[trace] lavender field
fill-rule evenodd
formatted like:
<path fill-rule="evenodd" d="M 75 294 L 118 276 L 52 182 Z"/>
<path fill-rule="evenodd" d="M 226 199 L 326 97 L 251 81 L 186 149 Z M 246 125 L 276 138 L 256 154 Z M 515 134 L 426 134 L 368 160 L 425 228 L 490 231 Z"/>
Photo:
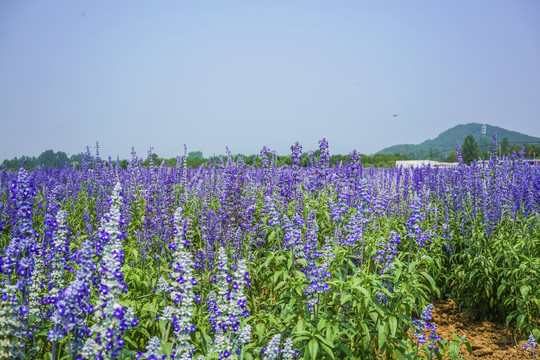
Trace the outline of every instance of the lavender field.
<path fill-rule="evenodd" d="M 292 148 L 292 165 L 277 167 L 275 157 L 266 147 L 261 150 L 256 167 L 247 167 L 242 158 L 225 157 L 197 168 L 186 168 L 184 156 L 174 167 L 146 165 L 135 153 L 126 170 L 113 161 L 100 161 L 89 154 L 77 167 L 0 173 L 0 359 L 375 359 L 460 358 L 470 347 L 466 338 L 441 339 L 430 313 L 436 300 L 450 298 L 479 318 L 500 322 L 512 328 L 517 339 L 528 341 L 522 357 L 532 359 L 540 330 L 540 167 L 528 163 L 518 154 L 451 168 L 364 168 L 355 150 L 347 163 L 331 164 L 327 141 L 322 139 L 320 158 L 311 156 L 308 167 L 300 167 L 302 148 L 297 142 Z"/>

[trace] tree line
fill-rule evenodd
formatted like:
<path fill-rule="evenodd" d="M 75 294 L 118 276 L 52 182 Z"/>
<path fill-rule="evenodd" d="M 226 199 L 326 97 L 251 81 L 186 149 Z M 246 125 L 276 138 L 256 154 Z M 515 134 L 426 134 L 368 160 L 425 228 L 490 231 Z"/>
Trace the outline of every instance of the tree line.
<path fill-rule="evenodd" d="M 540 146 L 533 144 L 521 144 L 511 143 L 507 137 L 503 138 L 501 142 L 494 144 L 492 143 L 479 145 L 473 135 L 467 135 L 464 140 L 463 144 L 461 148 L 462 161 L 468 165 L 473 161 L 478 160 L 488 160 L 495 150 L 497 155 L 501 157 L 519 152 L 523 149 L 523 154 L 525 158 L 534 159 L 540 154 Z M 453 151 L 450 156 L 446 160 L 446 162 L 457 162 L 456 151 Z"/>
<path fill-rule="evenodd" d="M 16 171 L 24 165 L 25 169 L 31 171 L 38 167 L 59 168 L 66 166 L 73 167 L 79 167 L 82 162 L 92 163 L 106 161 L 99 157 L 99 147 L 96 145 L 96 155 L 91 155 L 87 147 L 86 153 L 80 153 L 69 156 L 63 151 L 46 150 L 37 157 L 23 156 L 3 161 L 2 168 L 11 171 Z M 469 164 L 475 160 L 489 159 L 493 152 L 493 144 L 483 143 L 479 145 L 473 135 L 467 135 L 461 147 L 461 153 L 464 163 Z M 502 156 L 519 152 L 523 146 L 525 158 L 534 159 L 540 154 L 540 146 L 533 144 L 518 144 L 510 142 L 506 136 L 497 146 L 497 155 Z M 364 166 L 383 167 L 394 167 L 397 160 L 411 160 L 411 157 L 404 154 L 390 154 L 360 155 L 360 161 Z M 204 157 L 202 151 L 191 151 L 185 156 L 186 165 L 191 168 L 210 163 L 219 163 L 220 159 L 225 162 L 227 157 L 223 155 Z M 169 166 L 176 166 L 179 160 L 183 163 L 185 157 L 163 158 L 151 152 L 141 164 L 148 167 L 152 161 L 155 166 L 160 166 L 164 161 Z M 241 157 L 248 166 L 261 167 L 261 157 L 257 155 L 231 154 L 232 159 L 236 161 Z M 317 161 L 320 157 L 320 149 L 310 153 L 303 152 L 301 166 L 306 167 L 312 161 Z M 270 154 L 276 166 L 289 165 L 293 164 L 289 155 Z M 345 164 L 351 161 L 349 155 L 336 154 L 330 156 L 330 164 L 335 165 L 341 163 Z M 113 161 L 118 163 L 120 167 L 126 169 L 130 161 L 126 159 L 117 159 Z M 445 160 L 447 162 L 457 162 L 456 151 L 452 152 Z M 426 159 L 439 160 L 434 156 L 427 156 Z"/>
<path fill-rule="evenodd" d="M 126 169 L 131 160 L 126 159 L 104 160 L 100 158 L 98 154 L 94 155 L 90 154 L 88 150 L 84 153 L 76 154 L 69 156 L 63 151 L 46 150 L 37 157 L 23 156 L 4 160 L 1 167 L 9 171 L 17 171 L 24 165 L 25 169 L 31 171 L 38 167 L 57 168 L 79 166 L 84 161 L 92 164 L 97 162 L 110 161 L 117 162 L 120 167 Z M 370 155 L 360 154 L 360 161 L 364 166 L 385 167 L 394 167 L 397 160 L 409 160 L 409 158 L 401 154 L 382 154 Z M 202 151 L 191 151 L 185 157 L 186 165 L 193 168 L 202 165 L 212 163 L 219 163 L 221 157 L 221 161 L 226 161 L 227 156 L 221 155 L 216 156 L 204 157 Z M 182 166 L 185 158 L 183 157 L 167 158 L 163 158 L 155 153 L 150 153 L 142 163 L 143 166 L 150 166 L 151 161 L 154 166 L 160 166 L 164 161 L 169 166 L 176 166 L 180 160 Z M 231 154 L 231 158 L 235 161 L 242 157 L 247 166 L 261 167 L 261 157 L 257 155 Z M 320 156 L 320 149 L 311 153 L 303 152 L 301 164 L 304 168 L 312 161 L 317 161 Z M 276 166 L 291 165 L 292 163 L 290 155 L 282 155 L 272 154 L 270 155 Z M 345 164 L 351 161 L 349 155 L 334 154 L 330 158 L 330 164 L 335 165 L 341 163 Z"/>

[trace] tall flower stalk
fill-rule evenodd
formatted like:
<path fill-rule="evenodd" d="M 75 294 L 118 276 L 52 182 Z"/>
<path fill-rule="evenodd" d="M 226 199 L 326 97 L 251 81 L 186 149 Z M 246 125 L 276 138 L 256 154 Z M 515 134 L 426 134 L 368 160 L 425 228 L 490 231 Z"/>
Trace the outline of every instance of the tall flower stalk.
<path fill-rule="evenodd" d="M 25 344 L 29 336 L 27 329 L 29 309 L 29 291 L 33 283 L 32 279 L 35 263 L 34 255 L 38 252 L 38 245 L 33 227 L 33 202 L 35 194 L 30 182 L 28 173 L 22 167 L 18 173 L 17 179 L 13 184 L 11 190 L 15 217 L 13 221 L 14 225 L 9 245 L 5 248 L 3 257 L 0 264 L 0 271 L 7 276 L 3 284 L 1 313 L 5 316 L 2 328 L 7 329 L 1 333 L 5 339 L 0 339 L 0 357 L 7 353 L 11 357 L 20 358 L 24 357 Z M 30 304 L 35 304 L 35 299 L 30 299 Z M 20 291 L 20 297 L 16 296 Z"/>
<path fill-rule="evenodd" d="M 94 315 L 95 324 L 90 329 L 91 335 L 86 341 L 83 348 L 83 357 L 88 358 L 110 359 L 119 357 L 124 347 L 123 337 L 127 329 L 137 325 L 133 309 L 124 307 L 120 303 L 120 296 L 127 291 L 127 287 L 124 283 L 121 268 L 123 264 L 123 250 L 121 241 L 124 237 L 120 230 L 121 218 L 120 214 L 121 200 L 121 185 L 117 183 L 112 193 L 110 210 L 103 218 L 98 233 L 103 244 L 103 255 L 98 272 L 101 276 L 99 292 L 99 297 Z"/>
<path fill-rule="evenodd" d="M 173 351 L 174 356 L 179 356 L 182 358 L 191 358 L 194 349 L 191 343 L 190 333 L 196 332 L 195 324 L 190 323 L 194 309 L 194 288 L 197 284 L 194 274 L 194 264 L 191 253 L 187 251 L 186 247 L 187 243 L 183 235 L 182 226 L 182 208 L 178 207 L 174 216 L 174 225 L 175 229 L 173 262 L 172 263 L 173 272 L 170 276 L 172 280 L 169 295 L 172 301 L 173 305 L 165 307 L 165 310 L 172 323 L 168 325 L 163 341 L 168 341 L 168 330 L 171 325 L 174 330 L 175 339 L 173 344 L 177 344 Z"/>

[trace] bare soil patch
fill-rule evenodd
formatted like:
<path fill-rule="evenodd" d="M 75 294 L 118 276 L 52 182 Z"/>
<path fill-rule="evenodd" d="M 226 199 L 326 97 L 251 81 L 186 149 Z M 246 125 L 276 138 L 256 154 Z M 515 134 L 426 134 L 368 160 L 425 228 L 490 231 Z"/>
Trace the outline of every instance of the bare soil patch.
<path fill-rule="evenodd" d="M 473 353 L 471 356 L 462 344 L 462 346 L 460 354 L 467 360 L 472 359 L 501 359 L 516 360 L 533 359 L 530 350 L 523 351 L 523 345 L 527 342 L 523 340 L 518 343 L 512 334 L 512 329 L 507 328 L 504 324 L 495 323 L 487 321 L 476 321 L 473 315 L 467 312 L 460 312 L 456 303 L 451 299 L 434 304 L 433 319 L 438 327 L 438 332 L 441 338 L 451 340 L 453 332 L 460 337 L 464 334 L 472 347 Z"/>

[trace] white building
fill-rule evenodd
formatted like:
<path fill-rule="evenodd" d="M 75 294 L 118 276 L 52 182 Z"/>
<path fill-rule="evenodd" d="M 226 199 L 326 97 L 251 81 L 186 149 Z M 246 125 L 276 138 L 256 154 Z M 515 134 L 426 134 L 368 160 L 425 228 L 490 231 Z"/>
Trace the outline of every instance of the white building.
<path fill-rule="evenodd" d="M 459 166 L 457 162 L 453 163 L 449 163 L 441 162 L 430 160 L 403 160 L 399 161 L 400 160 L 396 161 L 396 167 L 409 168 L 420 167 L 424 166 L 437 167 L 452 167 Z"/>

